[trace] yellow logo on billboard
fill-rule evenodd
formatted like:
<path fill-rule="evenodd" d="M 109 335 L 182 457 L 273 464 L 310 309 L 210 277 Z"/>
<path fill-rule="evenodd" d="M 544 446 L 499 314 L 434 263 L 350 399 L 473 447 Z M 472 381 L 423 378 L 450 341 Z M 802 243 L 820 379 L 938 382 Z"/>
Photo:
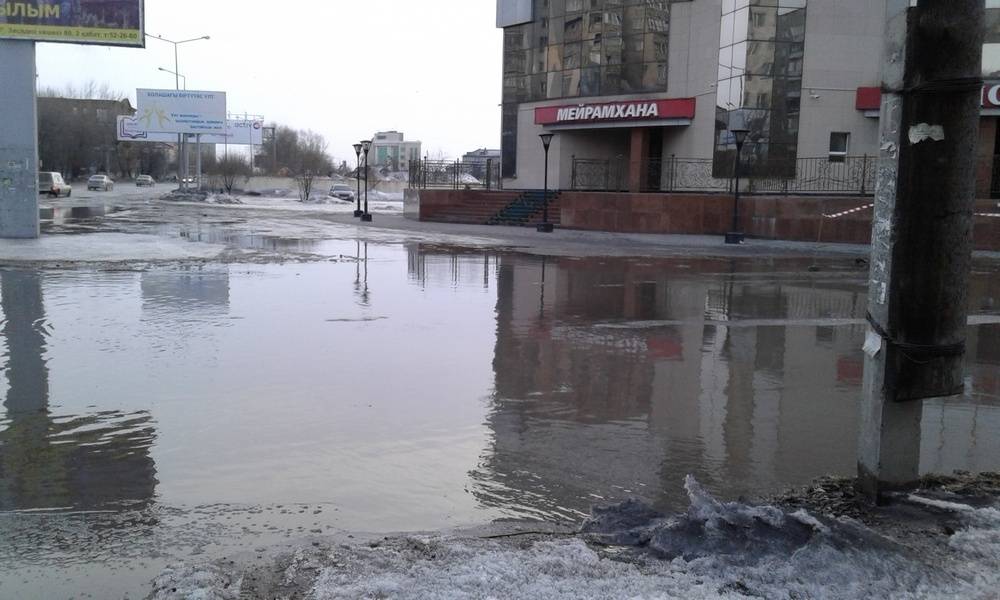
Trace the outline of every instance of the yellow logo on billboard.
<path fill-rule="evenodd" d="M 145 128 L 148 130 L 151 126 L 153 119 L 156 119 L 158 124 L 157 127 L 161 129 L 163 128 L 165 122 L 169 123 L 171 120 L 163 109 L 158 106 L 153 106 L 155 107 L 145 109 L 138 120 L 145 123 Z"/>

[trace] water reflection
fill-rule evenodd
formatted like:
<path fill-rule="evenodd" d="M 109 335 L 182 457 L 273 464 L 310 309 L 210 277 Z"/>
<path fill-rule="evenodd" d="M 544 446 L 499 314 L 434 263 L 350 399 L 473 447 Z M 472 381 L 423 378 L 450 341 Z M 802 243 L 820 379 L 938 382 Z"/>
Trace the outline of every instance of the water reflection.
<path fill-rule="evenodd" d="M 320 240 L 288 237 L 264 233 L 249 233 L 243 230 L 229 229 L 214 224 L 198 225 L 182 229 L 179 233 L 180 238 L 193 242 L 199 242 L 215 244 L 223 244 L 230 247 L 251 250 L 262 250 L 278 252 L 298 252 L 307 253 L 315 251 L 321 244 Z M 172 231 L 172 227 L 164 227 L 157 230 L 161 233 Z"/>
<path fill-rule="evenodd" d="M 487 423 L 494 435 L 473 476 L 475 496 L 485 505 L 516 515 L 572 517 L 584 513 L 593 502 L 639 494 L 667 509 L 683 505 L 682 478 L 690 472 L 725 497 L 764 493 L 826 474 L 851 475 L 855 469 L 865 307 L 864 274 L 847 270 L 810 275 L 799 265 L 782 260 L 755 265 L 762 272 L 748 277 L 744 265 L 720 260 L 536 259 L 504 255 L 498 268 L 497 335 L 494 365 L 495 391 Z M 1000 468 L 996 355 L 999 348 L 994 324 L 970 328 L 969 393 L 965 399 L 927 403 L 924 425 L 924 471 Z M 997 289 L 988 273 L 973 286 L 973 302 L 992 307 Z"/>
<path fill-rule="evenodd" d="M 157 482 L 155 467 L 149 451 L 155 440 L 155 431 L 150 413 L 143 411 L 128 412 L 107 410 L 80 415 L 61 415 L 49 406 L 49 372 L 46 350 L 51 331 L 45 316 L 41 274 L 33 271 L 1 271 L 0 290 L 4 315 L 3 338 L 6 347 L 4 373 L 7 385 L 4 416 L 0 421 L 0 511 L 48 509 L 95 509 L 124 502 L 144 504 L 153 499 Z"/>
<path fill-rule="evenodd" d="M 89 206 L 70 206 L 40 207 L 39 212 L 40 219 L 45 226 L 55 226 L 76 223 L 96 221 L 107 215 L 122 211 L 123 207 L 99 205 Z"/>

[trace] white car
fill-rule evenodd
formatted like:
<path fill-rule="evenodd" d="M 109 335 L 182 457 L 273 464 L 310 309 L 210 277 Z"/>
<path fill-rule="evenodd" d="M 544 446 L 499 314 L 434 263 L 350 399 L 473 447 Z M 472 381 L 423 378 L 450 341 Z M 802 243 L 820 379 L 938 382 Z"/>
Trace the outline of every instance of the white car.
<path fill-rule="evenodd" d="M 114 181 L 110 179 L 107 175 L 93 175 L 88 179 L 87 186 L 88 190 L 93 191 L 102 190 L 106 192 L 114 190 Z"/>
<path fill-rule="evenodd" d="M 351 186 L 344 184 L 334 184 L 330 190 L 329 195 L 335 197 L 340 200 L 352 202 L 356 199 L 355 193 Z"/>

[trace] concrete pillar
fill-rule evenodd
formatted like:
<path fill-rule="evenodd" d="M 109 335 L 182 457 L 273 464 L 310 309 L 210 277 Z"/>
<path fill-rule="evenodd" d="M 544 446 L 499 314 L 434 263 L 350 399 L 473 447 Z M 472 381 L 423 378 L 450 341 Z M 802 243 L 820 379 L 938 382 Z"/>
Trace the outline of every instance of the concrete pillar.
<path fill-rule="evenodd" d="M 0 126 L 0 238 L 37 238 L 39 234 L 37 122 L 35 44 L 31 41 L 13 40 L 0 40 L 0 105 L 3 111 L 3 120 Z"/>
<path fill-rule="evenodd" d="M 990 198 L 991 188 L 993 181 L 993 167 L 996 142 L 998 118 L 994 117 L 985 117 L 980 120 L 979 135 L 979 145 L 977 155 L 976 192 L 977 198 Z"/>
<path fill-rule="evenodd" d="M 643 183 L 647 180 L 649 148 L 649 129 L 639 127 L 631 129 L 629 146 L 630 150 L 629 158 L 628 187 L 628 192 L 638 192 L 642 191 Z"/>
<path fill-rule="evenodd" d="M 859 482 L 866 495 L 877 500 L 882 492 L 910 486 L 919 478 L 920 423 L 923 399 L 963 393 L 968 280 L 971 263 L 976 148 L 979 132 L 984 5 L 982 0 L 921 0 L 911 9 L 909 0 L 888 0 L 883 70 L 883 100 L 881 112 L 868 311 L 869 315 L 859 449 Z"/>

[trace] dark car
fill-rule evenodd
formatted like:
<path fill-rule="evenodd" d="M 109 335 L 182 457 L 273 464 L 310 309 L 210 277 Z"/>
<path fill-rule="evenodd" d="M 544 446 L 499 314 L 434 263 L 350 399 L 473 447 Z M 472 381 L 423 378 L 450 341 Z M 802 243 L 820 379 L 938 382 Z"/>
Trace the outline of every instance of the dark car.
<path fill-rule="evenodd" d="M 135 185 L 138 187 L 146 186 L 151 187 L 155 186 L 155 180 L 149 175 L 138 175 L 135 180 Z"/>

